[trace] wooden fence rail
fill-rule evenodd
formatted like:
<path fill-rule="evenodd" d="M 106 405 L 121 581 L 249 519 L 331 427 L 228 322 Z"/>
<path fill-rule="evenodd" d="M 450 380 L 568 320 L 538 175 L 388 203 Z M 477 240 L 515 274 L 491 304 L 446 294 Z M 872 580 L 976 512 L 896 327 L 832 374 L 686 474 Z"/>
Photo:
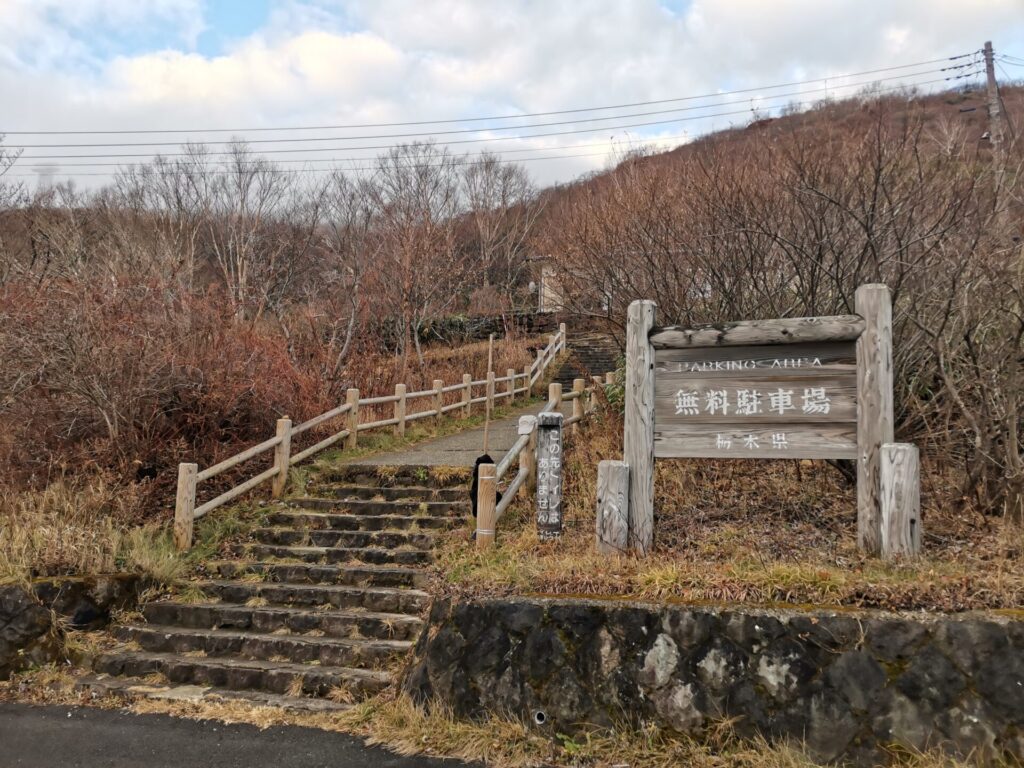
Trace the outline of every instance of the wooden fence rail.
<path fill-rule="evenodd" d="M 517 495 L 521 492 L 528 494 L 536 487 L 536 470 L 537 428 L 535 420 L 527 433 L 522 434 L 497 464 L 481 465 L 477 496 L 477 548 L 484 549 L 493 547 L 497 523 Z M 609 373 L 602 377 L 594 377 L 589 387 L 584 379 L 575 379 L 571 391 L 563 393 L 561 384 L 555 381 L 549 385 L 548 399 L 540 414 L 558 410 L 563 402 L 572 402 L 572 416 L 564 421 L 563 426 L 572 425 L 571 435 L 577 433 L 579 424 L 593 409 L 593 394 L 596 388 L 614 382 L 614 373 Z M 498 483 L 517 460 L 519 469 L 513 479 L 509 482 L 501 500 L 497 501 Z"/>
<path fill-rule="evenodd" d="M 408 422 L 430 418 L 439 420 L 446 414 L 457 411 L 460 418 L 470 417 L 473 404 L 486 403 L 492 409 L 496 401 L 503 398 L 511 402 L 519 395 L 530 396 L 537 381 L 543 378 L 547 369 L 566 345 L 566 328 L 563 322 L 557 333 L 550 335 L 546 346 L 538 352 L 536 360 L 519 374 L 510 368 L 504 376 L 496 378 L 492 370 L 485 379 L 474 380 L 470 374 L 464 374 L 461 382 L 447 385 L 435 378 L 430 389 L 408 392 L 405 384 L 396 385 L 395 394 L 360 398 L 358 388 L 347 389 L 345 403 L 295 426 L 287 416 L 278 420 L 275 436 L 203 470 L 194 463 L 179 464 L 174 526 L 175 543 L 179 550 L 188 550 L 192 545 L 194 521 L 268 480 L 273 480 L 272 495 L 278 498 L 284 491 L 290 467 L 343 440 L 344 448 L 350 450 L 358 447 L 358 433 L 373 429 L 392 427 L 396 435 L 404 435 Z M 272 449 L 274 454 L 273 466 L 197 507 L 196 500 L 198 484 Z M 291 454 L 292 438 L 344 416 L 345 427 L 302 451 Z M 373 407 L 393 405 L 393 416 L 374 419 Z M 424 410 L 407 412 L 409 400 L 418 401 L 429 397 L 429 406 Z M 460 400 L 444 405 L 445 395 L 461 392 Z M 481 395 L 473 397 L 473 388 L 483 388 Z M 365 413 L 371 420 L 362 422 Z"/>

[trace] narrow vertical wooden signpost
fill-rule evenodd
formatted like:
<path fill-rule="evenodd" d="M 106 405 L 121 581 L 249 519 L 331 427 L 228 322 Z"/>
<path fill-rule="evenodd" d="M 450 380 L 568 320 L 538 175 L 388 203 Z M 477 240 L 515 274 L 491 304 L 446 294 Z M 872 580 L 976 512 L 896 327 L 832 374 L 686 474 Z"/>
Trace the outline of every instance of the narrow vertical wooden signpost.
<path fill-rule="evenodd" d="M 870 554 L 877 555 L 881 553 L 881 530 L 880 507 L 881 502 L 880 473 L 881 445 L 894 441 L 892 346 L 892 315 L 890 295 L 887 286 L 880 284 L 868 284 L 858 287 L 855 297 L 855 309 L 864 322 L 864 329 L 856 341 L 857 361 L 857 534 L 859 548 Z"/>
<path fill-rule="evenodd" d="M 515 381 L 516 373 L 514 369 L 510 368 L 506 370 L 507 384 L 506 394 L 510 403 L 514 402 L 515 396 Z"/>
<path fill-rule="evenodd" d="M 541 539 L 559 538 L 562 531 L 562 433 L 563 415 L 558 412 L 545 412 L 537 415 L 537 470 L 536 504 L 538 534 Z"/>
<path fill-rule="evenodd" d="M 653 547 L 654 491 L 654 351 L 649 341 L 649 335 L 654 325 L 656 305 L 653 301 L 633 301 L 629 307 L 627 320 L 624 449 L 624 461 L 629 467 L 628 517 L 629 521 L 629 549 L 638 554 L 646 555 Z"/>

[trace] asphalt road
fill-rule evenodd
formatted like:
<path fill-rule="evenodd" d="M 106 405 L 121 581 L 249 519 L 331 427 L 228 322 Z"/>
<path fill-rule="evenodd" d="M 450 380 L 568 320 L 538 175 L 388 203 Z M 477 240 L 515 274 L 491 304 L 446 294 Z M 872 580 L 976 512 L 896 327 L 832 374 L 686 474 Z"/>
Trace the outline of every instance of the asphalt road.
<path fill-rule="evenodd" d="M 261 730 L 253 726 L 194 721 L 162 715 L 134 715 L 127 712 L 73 707 L 38 707 L 16 704 L 0 704 L 0 768 L 203 768 L 210 765 L 219 768 L 455 768 L 471 765 L 460 761 L 397 756 L 381 748 L 365 747 L 361 740 L 347 735 L 305 728 L 284 726 Z"/>

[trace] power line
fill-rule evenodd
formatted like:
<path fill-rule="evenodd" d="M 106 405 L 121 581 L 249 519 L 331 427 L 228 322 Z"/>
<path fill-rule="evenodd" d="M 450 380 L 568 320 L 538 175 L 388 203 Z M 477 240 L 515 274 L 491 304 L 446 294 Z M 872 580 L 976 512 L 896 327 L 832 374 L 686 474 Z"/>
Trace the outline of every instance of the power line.
<path fill-rule="evenodd" d="M 756 87 L 713 93 L 601 106 L 519 114 L 395 122 L 300 126 L 234 128 L 153 129 L 0 131 L 7 135 L 109 135 L 187 133 L 227 133 L 377 128 L 503 120 L 539 117 L 646 106 L 749 93 L 849 77 L 855 77 L 957 60 L 975 55 L 977 50 L 957 55 L 857 72 Z"/>
<path fill-rule="evenodd" d="M 675 123 L 748 113 L 757 107 L 747 107 L 742 109 L 661 120 L 645 121 L 607 126 L 527 134 L 518 136 L 481 138 L 439 141 L 434 143 L 441 146 L 511 141 L 569 135 Z M 100 153 L 89 154 L 22 155 L 21 160 L 98 159 L 113 158 L 151 158 L 155 153 Z M 323 147 L 261 150 L 263 154 L 290 154 L 335 151 L 355 151 L 389 149 L 395 144 L 353 146 L 351 147 Z M 909 86 L 920 86 L 957 80 L 973 76 L 978 73 L 973 70 L 960 75 L 938 78 L 926 81 L 905 83 L 898 86 L 876 91 L 881 92 L 904 89 Z M 203 152 L 203 157 L 228 156 L 233 155 L 231 151 Z M 193 153 L 162 153 L 161 157 L 195 157 Z M 857 87 L 870 83 L 858 83 L 850 86 L 832 86 L 828 90 L 832 91 L 846 87 Z M 784 105 L 760 104 L 761 108 L 770 108 Z M 776 95 L 773 99 L 784 98 L 786 95 Z"/>
<path fill-rule="evenodd" d="M 364 157 L 360 158 L 318 158 L 314 160 L 326 160 L 335 164 L 328 167 L 308 167 L 293 169 L 277 169 L 281 172 L 302 174 L 346 171 L 351 172 L 376 170 L 378 166 L 345 166 L 340 164 L 363 161 L 375 161 L 377 157 Z M 526 162 L 607 156 L 606 152 L 565 154 L 542 157 L 528 157 L 516 159 L 497 159 L 501 163 Z M 437 167 L 446 163 L 459 166 L 472 164 L 474 158 L 487 153 L 468 153 L 439 163 L 409 163 L 402 167 Z M 673 135 L 633 140 L 631 146 L 655 144 L 690 138 L 688 134 Z M 149 164 L 96 163 L 98 164 L 73 164 L 72 167 L 96 167 L 111 166 L 119 169 L 148 168 Z M 116 175 L 117 171 L 104 172 L 76 172 L 68 175 L 92 177 L 97 176 L 110 177 Z M 210 170 L 208 166 L 202 166 L 203 170 L 214 175 L 227 175 L 241 172 L 246 168 L 234 170 Z M 606 147 L 609 151 L 615 148 L 611 142 L 601 142 L 575 146 L 575 149 L 594 147 Z M 564 150 L 564 147 L 502 150 L 507 153 L 538 151 Z M 309 160 L 285 160 L 274 160 L 275 164 L 281 163 L 312 162 Z M 811 106 L 816 102 L 789 102 L 797 106 Z M 37 175 L 32 173 L 24 174 L 7 174 L 11 177 L 31 177 Z M 891 91 L 901 89 L 894 87 L 885 90 Z M 943 82 L 943 78 L 932 82 Z"/>
<path fill-rule="evenodd" d="M 469 128 L 430 132 L 414 132 L 370 135 L 285 138 L 245 140 L 249 144 L 274 144 L 308 142 L 344 141 L 415 138 L 426 136 L 437 136 L 482 133 L 486 131 L 506 131 L 577 124 L 583 122 L 602 122 L 698 110 L 737 102 L 716 103 L 600 117 L 588 117 L 579 119 L 509 126 L 496 126 L 485 128 Z M 136 147 L 153 147 L 180 146 L 182 141 L 160 141 L 156 142 L 65 143 L 50 143 L 10 145 L 12 149 Z M 832 87 L 856 87 L 885 81 L 919 76 L 974 66 L 973 62 L 952 67 L 928 70 Z M 820 88 L 774 95 L 770 98 L 801 96 L 811 93 L 829 92 L 830 87 Z M 212 146 L 230 143 L 234 140 L 189 142 L 198 146 Z"/>

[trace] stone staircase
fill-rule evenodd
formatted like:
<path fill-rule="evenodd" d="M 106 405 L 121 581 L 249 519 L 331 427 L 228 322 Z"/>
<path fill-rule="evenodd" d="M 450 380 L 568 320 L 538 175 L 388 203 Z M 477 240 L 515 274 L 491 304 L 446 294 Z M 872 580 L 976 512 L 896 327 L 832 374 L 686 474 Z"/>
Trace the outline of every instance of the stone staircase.
<path fill-rule="evenodd" d="M 94 660 L 94 674 L 79 680 L 79 688 L 99 694 L 185 699 L 243 699 L 262 704 L 318 711 L 339 709 L 386 688 L 420 633 L 430 597 L 424 588 L 436 538 L 462 522 L 469 511 L 467 475 L 415 467 L 395 468 L 347 465 L 321 473 L 314 495 L 276 503 L 247 543 L 238 546 L 234 559 L 208 564 L 205 573 L 183 584 L 170 596 L 141 606 L 141 620 L 111 629 L 119 644 Z"/>
<path fill-rule="evenodd" d="M 568 334 L 567 357 L 554 380 L 560 382 L 565 390 L 570 389 L 575 378 L 582 378 L 588 381 L 592 375 L 603 376 L 606 372 L 614 370 L 622 353 L 612 338 L 600 332 L 574 332 L 571 328 Z"/>

